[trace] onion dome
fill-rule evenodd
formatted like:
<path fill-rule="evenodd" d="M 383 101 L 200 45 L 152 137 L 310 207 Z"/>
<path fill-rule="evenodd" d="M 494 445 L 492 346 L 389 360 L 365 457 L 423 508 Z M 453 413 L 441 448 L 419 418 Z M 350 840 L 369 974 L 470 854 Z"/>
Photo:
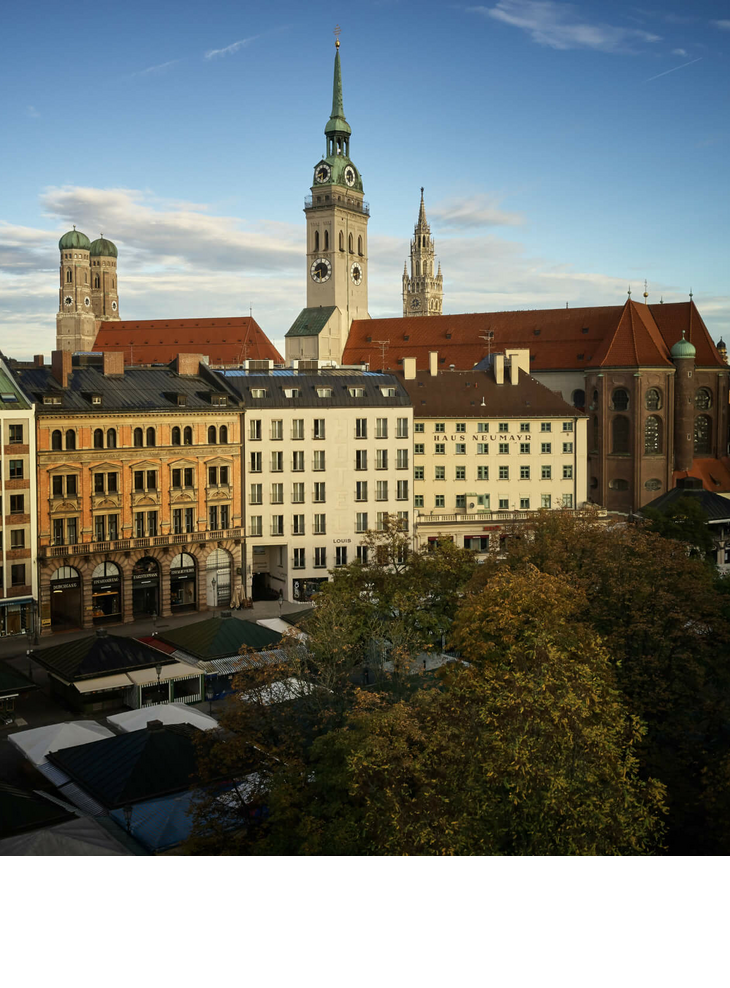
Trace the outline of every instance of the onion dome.
<path fill-rule="evenodd" d="M 683 329 L 682 337 L 678 342 L 674 344 L 670 351 L 670 355 L 672 359 L 683 358 L 694 358 L 696 355 L 696 349 L 690 342 L 685 339 L 685 332 Z"/>
<path fill-rule="evenodd" d="M 118 254 L 117 248 L 115 244 L 109 240 L 101 236 L 90 244 L 90 255 L 94 257 L 104 256 L 117 258 Z"/>
<path fill-rule="evenodd" d="M 59 250 L 72 249 L 81 249 L 88 250 L 90 247 L 90 242 L 87 236 L 81 232 L 76 230 L 75 225 L 73 230 L 67 232 L 61 237 L 58 244 Z"/>

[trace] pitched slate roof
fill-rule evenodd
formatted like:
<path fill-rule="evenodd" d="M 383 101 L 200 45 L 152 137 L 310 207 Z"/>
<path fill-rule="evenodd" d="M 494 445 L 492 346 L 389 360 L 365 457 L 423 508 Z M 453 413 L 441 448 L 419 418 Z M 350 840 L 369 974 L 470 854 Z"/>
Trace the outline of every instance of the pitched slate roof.
<path fill-rule="evenodd" d="M 73 819 L 73 814 L 54 802 L 46 798 L 40 793 L 18 789 L 0 782 L 0 838 L 2 838 Z"/>
<path fill-rule="evenodd" d="M 343 364 L 369 363 L 374 369 L 382 366 L 381 350 L 373 340 L 390 340 L 385 354 L 384 369 L 396 369 L 405 357 L 416 357 L 418 369 L 428 369 L 428 351 L 437 351 L 442 362 L 459 370 L 471 369 L 489 353 L 512 347 L 529 348 L 532 372 L 567 369 L 582 370 L 590 366 L 607 366 L 604 361 L 610 349 L 612 358 L 620 362 L 614 366 L 637 366 L 626 362 L 639 358 L 660 366 L 669 365 L 669 348 L 681 338 L 683 329 L 697 350 L 697 366 L 725 367 L 693 301 L 646 306 L 630 300 L 622 305 L 574 308 L 358 320 L 353 321 L 343 356 Z"/>
<path fill-rule="evenodd" d="M 641 514 L 648 508 L 664 511 L 672 505 L 683 498 L 689 498 L 698 502 L 707 515 L 709 523 L 730 522 L 730 499 L 710 491 L 702 489 L 697 490 L 674 487 L 674 488 L 662 494 L 641 508 L 639 512 Z"/>
<path fill-rule="evenodd" d="M 336 306 L 304 308 L 300 313 L 286 334 L 286 338 L 319 335 L 336 309 Z"/>
<path fill-rule="evenodd" d="M 293 408 L 368 407 L 373 406 L 392 407 L 407 406 L 409 402 L 408 396 L 396 375 L 345 369 L 297 370 L 289 368 L 267 372 L 232 370 L 217 372 L 240 397 L 247 408 Z M 348 390 L 354 387 L 365 391 L 364 397 L 353 397 Z M 386 397 L 382 392 L 381 388 L 396 388 L 396 396 Z M 317 390 L 328 387 L 334 393 L 330 396 L 320 397 Z M 285 392 L 290 389 L 296 389 L 301 393 L 296 397 L 288 398 Z M 265 389 L 266 397 L 254 397 L 252 391 Z"/>
<path fill-rule="evenodd" d="M 241 646 L 245 645 L 255 650 L 265 649 L 278 644 L 283 637 L 278 633 L 249 621 L 232 618 L 220 618 L 216 617 L 193 623 L 157 636 L 169 643 L 200 659 L 208 660 L 235 655 Z"/>
<path fill-rule="evenodd" d="M 150 730 L 149 728 L 50 753 L 49 759 L 103 806 L 110 809 L 188 789 L 197 781 L 197 763 L 194 739 L 200 732 L 189 724 L 173 724 Z"/>
<path fill-rule="evenodd" d="M 0 697 L 28 692 L 39 688 L 36 684 L 22 673 L 5 663 L 0 661 Z"/>
<path fill-rule="evenodd" d="M 208 356 L 211 365 L 221 364 L 232 365 L 240 364 L 246 359 L 269 359 L 280 363 L 283 359 L 261 328 L 252 317 L 232 317 L 228 318 L 212 318 L 134 321 L 110 321 L 101 323 L 94 346 L 95 351 L 123 351 L 126 364 L 168 363 L 179 353 L 200 353 Z"/>
<path fill-rule="evenodd" d="M 158 651 L 150 648 L 134 638 L 110 635 L 93 635 L 46 648 L 33 651 L 33 656 L 44 668 L 69 682 L 74 682 L 133 670 L 151 668 L 160 662 L 163 666 L 176 662 L 172 657 L 168 658 Z"/>

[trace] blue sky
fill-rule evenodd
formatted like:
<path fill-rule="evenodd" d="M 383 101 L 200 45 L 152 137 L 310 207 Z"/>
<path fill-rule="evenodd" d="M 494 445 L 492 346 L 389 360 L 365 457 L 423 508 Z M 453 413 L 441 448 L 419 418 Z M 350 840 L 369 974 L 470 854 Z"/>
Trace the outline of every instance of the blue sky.
<path fill-rule="evenodd" d="M 730 17 L 726 4 L 669 0 L 654 8 L 629 4 L 504 0 L 478 5 L 388 0 L 319 6 L 288 2 L 278 4 L 157 2 L 96 5 L 83 12 L 46 1 L 5 10 L 0 68 L 0 174 L 0 348 L 11 356 L 51 350 L 54 343 L 59 235 L 74 223 L 93 239 L 102 231 L 119 245 L 120 314 L 129 319 L 253 314 L 272 339 L 279 342 L 305 301 L 303 200 L 324 147 L 323 127 L 330 113 L 334 23 L 340 23 L 345 110 L 353 131 L 351 149 L 369 200 L 370 310 L 373 317 L 401 314 L 400 280 L 422 186 L 445 280 L 445 313 L 622 303 L 629 282 L 637 299 L 647 278 L 651 301 L 685 299 L 690 288 L 714 338 L 730 336 L 727 167 Z"/>

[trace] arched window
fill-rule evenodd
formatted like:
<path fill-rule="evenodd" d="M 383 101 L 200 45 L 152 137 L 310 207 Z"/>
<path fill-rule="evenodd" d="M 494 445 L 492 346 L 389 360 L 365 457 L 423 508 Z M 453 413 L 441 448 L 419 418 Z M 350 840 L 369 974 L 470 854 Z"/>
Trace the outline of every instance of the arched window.
<path fill-rule="evenodd" d="M 92 572 L 92 579 L 118 577 L 121 575 L 118 565 L 110 561 L 98 563 Z"/>
<path fill-rule="evenodd" d="M 319 231 L 315 229 L 314 236 L 314 251 L 318 253 L 320 248 L 320 240 Z"/>
<path fill-rule="evenodd" d="M 651 415 L 645 420 L 644 435 L 644 450 L 645 454 L 661 454 L 663 451 L 663 436 L 662 421 L 659 416 Z"/>
<path fill-rule="evenodd" d="M 100 287 L 100 279 L 98 273 L 94 278 L 94 288 L 97 289 Z"/>
<path fill-rule="evenodd" d="M 628 490 L 629 485 L 627 480 L 623 479 L 619 478 L 620 479 L 615 479 L 609 482 L 609 486 L 612 490 L 616 490 L 623 491 Z"/>
<path fill-rule="evenodd" d="M 579 408 L 583 408 L 585 405 L 585 394 L 584 390 L 580 389 L 576 389 L 572 395 L 572 403 L 574 407 Z"/>
<path fill-rule="evenodd" d="M 621 388 L 614 390 L 612 397 L 612 406 L 615 411 L 624 411 L 628 409 L 629 405 L 629 397 L 628 392 L 624 389 Z"/>
<path fill-rule="evenodd" d="M 181 432 L 179 427 L 173 427 L 171 435 L 171 444 L 177 446 L 181 445 Z"/>
<path fill-rule="evenodd" d="M 709 389 L 705 388 L 701 388 L 697 390 L 695 397 L 695 408 L 702 410 L 709 410 L 712 406 L 712 395 Z"/>
<path fill-rule="evenodd" d="M 598 417 L 594 415 L 592 422 L 592 450 L 598 450 L 599 446 L 599 438 L 600 434 L 599 427 L 599 422 Z"/>
<path fill-rule="evenodd" d="M 135 428 L 133 435 L 133 443 L 135 447 L 143 447 L 143 430 L 140 428 Z"/>
<path fill-rule="evenodd" d="M 95 449 L 103 448 L 103 443 L 104 435 L 102 429 L 95 429 L 93 436 L 93 445 Z"/>
<path fill-rule="evenodd" d="M 156 445 L 156 441 L 155 428 L 149 427 L 146 432 L 146 446 L 152 447 Z"/>
<path fill-rule="evenodd" d="M 344 251 L 344 235 L 343 231 L 339 231 L 339 249 L 340 251 Z"/>
<path fill-rule="evenodd" d="M 323 247 L 324 251 L 329 251 L 329 232 L 325 228 L 323 239 L 324 246 Z"/>
<path fill-rule="evenodd" d="M 349 252 L 352 253 L 354 252 L 354 240 L 352 232 L 351 234 L 350 232 L 348 242 Z"/>
<path fill-rule="evenodd" d="M 115 429 L 108 429 L 107 432 L 107 448 L 113 449 L 117 447 L 117 435 Z"/>
<path fill-rule="evenodd" d="M 72 283 L 72 270 L 68 268 L 66 278 L 67 283 Z"/>
<path fill-rule="evenodd" d="M 76 450 L 76 436 L 74 430 L 68 430 L 66 433 L 66 450 Z"/>
<path fill-rule="evenodd" d="M 363 244 L 362 235 L 358 236 L 358 254 L 359 256 L 363 256 Z"/>
<path fill-rule="evenodd" d="M 62 450 L 62 434 L 60 430 L 53 430 L 51 437 L 51 450 Z"/>
<path fill-rule="evenodd" d="M 193 445 L 193 437 L 192 428 L 188 426 L 184 428 L 184 445 Z"/>
<path fill-rule="evenodd" d="M 700 455 L 705 455 L 711 453 L 711 418 L 706 415 L 701 415 L 696 417 L 695 421 L 694 436 L 694 453 Z"/>
<path fill-rule="evenodd" d="M 651 388 L 646 392 L 645 401 L 645 406 L 647 410 L 654 411 L 661 409 L 662 405 L 662 396 L 660 391 L 655 388 Z"/>
<path fill-rule="evenodd" d="M 227 426 L 220 426 L 219 435 L 219 444 L 228 444 L 228 433 Z"/>
<path fill-rule="evenodd" d="M 628 417 L 622 415 L 614 416 L 612 424 L 612 453 L 626 454 L 630 452 L 630 423 Z"/>
<path fill-rule="evenodd" d="M 415 273 L 416 277 L 420 277 L 420 262 L 416 260 L 415 267 Z"/>
<path fill-rule="evenodd" d="M 208 444 L 216 444 L 216 430 L 215 426 L 210 425 L 208 429 Z"/>

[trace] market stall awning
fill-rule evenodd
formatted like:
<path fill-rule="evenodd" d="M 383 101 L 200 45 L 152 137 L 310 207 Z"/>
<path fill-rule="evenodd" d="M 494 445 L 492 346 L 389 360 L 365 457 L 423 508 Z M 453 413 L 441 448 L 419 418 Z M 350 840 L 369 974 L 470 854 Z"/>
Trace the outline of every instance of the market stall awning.
<path fill-rule="evenodd" d="M 126 674 L 116 674 L 113 675 L 86 680 L 77 681 L 73 684 L 80 693 L 85 693 L 98 692 L 122 688 L 129 688 L 133 683 Z"/>
<path fill-rule="evenodd" d="M 162 666 L 159 676 L 159 681 L 176 680 L 188 678 L 193 678 L 201 674 L 190 667 L 187 663 L 177 662 Z M 148 685 L 155 684 L 158 680 L 158 675 L 156 670 L 153 666 L 152 668 L 131 671 L 126 674 L 133 683 L 137 685 Z"/>

